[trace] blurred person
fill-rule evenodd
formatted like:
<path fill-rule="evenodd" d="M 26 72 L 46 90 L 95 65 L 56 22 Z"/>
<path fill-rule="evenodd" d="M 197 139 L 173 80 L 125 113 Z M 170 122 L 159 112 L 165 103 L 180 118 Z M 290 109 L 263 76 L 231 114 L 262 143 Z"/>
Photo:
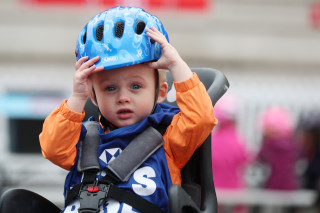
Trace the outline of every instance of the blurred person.
<path fill-rule="evenodd" d="M 273 106 L 268 108 L 260 114 L 259 121 L 260 126 L 262 129 L 262 145 L 257 157 L 257 161 L 267 165 L 270 170 L 269 176 L 264 184 L 264 188 L 278 190 L 294 190 L 298 188 L 298 177 L 295 170 L 296 163 L 298 159 L 298 147 L 293 138 L 293 133 L 294 125 L 291 114 L 285 108 L 278 106 Z"/>
<path fill-rule="evenodd" d="M 294 126 L 292 116 L 288 110 L 280 106 L 271 106 L 264 110 L 258 117 L 258 125 L 262 131 L 262 144 L 255 161 L 259 163 L 269 170 L 265 172 L 267 175 L 263 184 L 261 187 L 265 189 L 278 190 L 286 190 L 291 191 L 299 188 L 299 180 L 296 171 L 296 165 L 298 161 L 298 147 L 296 142 L 294 139 L 294 132 L 293 134 Z M 298 210 L 294 207 L 288 207 L 286 211 L 294 213 Z M 261 212 L 260 207 L 256 206 L 254 208 L 254 212 Z"/>
<path fill-rule="evenodd" d="M 305 168 L 302 173 L 302 177 L 301 184 L 302 188 L 311 189 L 315 190 L 320 191 L 320 112 L 313 111 L 309 111 L 301 115 L 297 129 L 297 139 L 300 144 L 302 149 L 300 158 L 304 161 Z"/>
<path fill-rule="evenodd" d="M 245 187 L 244 174 L 245 165 L 247 164 L 249 159 L 248 152 L 245 146 L 245 142 L 244 138 L 237 129 L 237 121 L 236 116 L 240 106 L 240 101 L 233 95 L 227 93 L 219 100 L 215 106 L 215 115 L 219 121 L 217 127 L 212 133 L 212 169 L 214 182 L 216 189 L 242 189 Z M 241 212 L 245 212 L 248 210 L 243 206 L 236 206 L 233 210 L 238 213 Z M 220 213 L 224 210 L 222 206 L 219 206 Z"/>
<path fill-rule="evenodd" d="M 301 178 L 301 186 L 303 189 L 314 190 L 320 193 L 320 111 L 308 111 L 303 113 L 299 120 L 299 124 L 297 128 L 297 138 L 300 145 L 301 149 L 300 161 L 304 168 L 302 170 L 300 178 Z M 314 208 L 318 211 L 320 210 L 320 199 L 318 195 Z"/>

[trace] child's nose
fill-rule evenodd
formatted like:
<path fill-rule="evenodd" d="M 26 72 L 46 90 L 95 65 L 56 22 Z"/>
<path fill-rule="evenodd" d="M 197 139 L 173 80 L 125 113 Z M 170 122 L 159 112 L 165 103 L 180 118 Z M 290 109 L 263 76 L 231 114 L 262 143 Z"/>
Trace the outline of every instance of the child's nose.
<path fill-rule="evenodd" d="M 130 98 L 128 92 L 124 90 L 121 90 L 119 94 L 118 101 L 119 103 L 123 103 L 130 102 Z"/>

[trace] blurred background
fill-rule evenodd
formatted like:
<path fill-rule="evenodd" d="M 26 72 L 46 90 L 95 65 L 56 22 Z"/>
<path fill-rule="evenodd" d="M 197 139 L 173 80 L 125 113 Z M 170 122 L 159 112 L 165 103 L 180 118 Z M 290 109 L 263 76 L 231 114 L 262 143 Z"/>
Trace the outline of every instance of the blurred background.
<path fill-rule="evenodd" d="M 237 131 L 241 136 L 248 156 L 243 168 L 244 187 L 240 191 L 231 187 L 217 187 L 218 201 L 221 212 L 319 212 L 317 200 L 319 184 L 317 170 L 320 174 L 320 159 L 318 163 L 319 134 L 320 88 L 320 0 L 314 0 L 148 0 L 90 0 L 1 0 L 0 6 L 0 191 L 15 187 L 31 189 L 59 205 L 63 205 L 63 186 L 66 172 L 44 159 L 41 154 L 38 137 L 45 117 L 66 98 L 71 94 L 75 59 L 74 50 L 78 34 L 85 24 L 96 14 L 116 5 L 140 6 L 161 19 L 168 33 L 171 43 L 191 67 L 211 67 L 222 71 L 228 78 L 231 86 L 228 92 L 239 100 L 235 105 L 237 109 L 233 115 Z M 295 146 L 296 157 L 291 161 L 298 183 L 293 189 L 267 188 L 268 179 L 274 170 L 271 164 L 261 159 L 259 154 L 264 147 L 265 129 L 260 124 L 260 114 L 272 106 L 282 106 L 290 115 L 290 139 Z M 315 171 L 313 184 L 306 184 L 306 174 L 310 170 Z M 282 117 L 275 114 L 275 129 L 284 126 L 281 122 Z M 285 161 L 276 160 L 277 165 Z"/>

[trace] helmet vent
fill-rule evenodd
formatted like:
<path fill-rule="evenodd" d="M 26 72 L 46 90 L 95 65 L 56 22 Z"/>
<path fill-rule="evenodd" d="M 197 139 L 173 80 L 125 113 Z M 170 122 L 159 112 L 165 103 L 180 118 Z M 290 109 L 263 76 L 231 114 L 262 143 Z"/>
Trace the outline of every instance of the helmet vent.
<path fill-rule="evenodd" d="M 135 30 L 136 34 L 141 35 L 144 30 L 146 25 L 144 21 L 140 20 L 139 19 L 136 23 Z"/>
<path fill-rule="evenodd" d="M 126 24 L 122 21 L 117 21 L 119 22 L 116 22 L 114 30 L 115 32 L 115 37 L 117 38 L 121 38 L 123 34 L 124 30 L 124 25 Z"/>
<path fill-rule="evenodd" d="M 97 41 L 102 41 L 103 37 L 103 33 L 104 27 L 103 25 L 99 25 L 96 29 L 96 37 Z"/>
<path fill-rule="evenodd" d="M 87 32 L 85 30 L 85 32 L 82 39 L 84 44 L 86 43 L 86 36 Z"/>

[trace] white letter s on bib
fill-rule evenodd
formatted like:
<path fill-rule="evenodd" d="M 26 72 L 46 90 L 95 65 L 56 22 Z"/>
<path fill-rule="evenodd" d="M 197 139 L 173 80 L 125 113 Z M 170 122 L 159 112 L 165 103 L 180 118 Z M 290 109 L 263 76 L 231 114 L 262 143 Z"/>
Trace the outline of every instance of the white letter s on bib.
<path fill-rule="evenodd" d="M 148 178 L 151 178 L 156 177 L 156 174 L 153 168 L 147 166 L 136 170 L 133 175 L 134 180 L 141 184 L 132 184 L 132 188 L 135 193 L 141 196 L 147 196 L 151 195 L 155 192 L 156 188 L 157 187 L 155 182 L 152 180 Z"/>

